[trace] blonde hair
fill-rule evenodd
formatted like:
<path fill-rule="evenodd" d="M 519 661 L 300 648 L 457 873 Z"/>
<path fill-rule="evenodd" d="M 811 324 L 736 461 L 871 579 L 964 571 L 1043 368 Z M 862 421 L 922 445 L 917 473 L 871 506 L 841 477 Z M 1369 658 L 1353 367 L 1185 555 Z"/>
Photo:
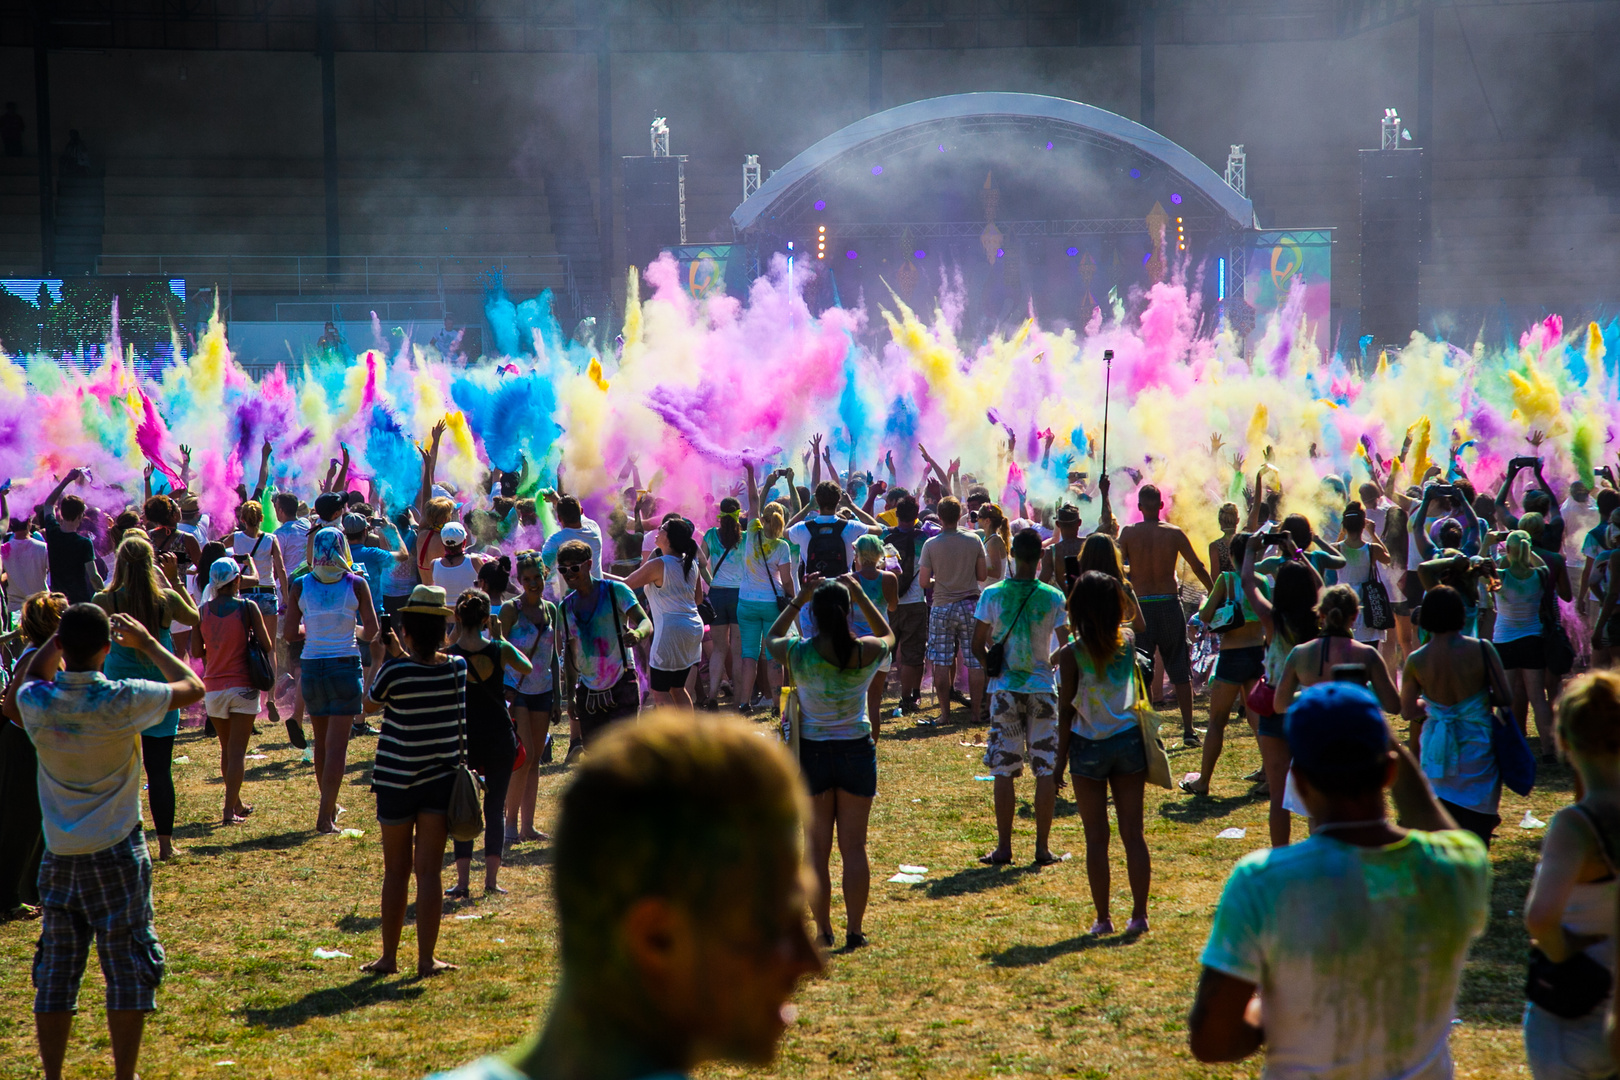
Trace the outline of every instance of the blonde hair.
<path fill-rule="evenodd" d="M 21 612 L 20 629 L 31 644 L 36 647 L 42 646 L 56 631 L 62 615 L 69 605 L 67 597 L 63 593 L 42 591 L 29 596 L 25 601 Z"/>
<path fill-rule="evenodd" d="M 1001 539 L 1005 549 L 1010 552 L 1011 542 L 1010 525 L 1006 516 L 997 503 L 985 503 L 978 511 L 980 524 L 987 524 L 986 535 L 996 536 Z"/>
<path fill-rule="evenodd" d="M 262 506 L 259 502 L 250 500 L 240 505 L 237 509 L 237 516 L 240 523 L 247 528 L 257 528 L 262 525 L 264 518 L 264 511 Z"/>
<path fill-rule="evenodd" d="M 1346 585 L 1334 585 L 1323 593 L 1318 605 L 1318 613 L 1322 621 L 1322 630 L 1326 635 L 1346 637 L 1351 636 L 1358 612 L 1359 604 L 1354 590 Z"/>
<path fill-rule="evenodd" d="M 136 536 L 126 536 L 117 549 L 113 578 L 108 591 L 113 594 L 120 610 L 132 616 L 155 634 L 164 627 L 167 586 L 157 567 L 154 549 L 146 539 Z"/>
<path fill-rule="evenodd" d="M 427 529 L 436 532 L 445 524 L 450 521 L 455 511 L 455 503 L 447 497 L 439 496 L 428 501 L 425 508 L 424 525 Z"/>
<path fill-rule="evenodd" d="M 1572 681 L 1557 702 L 1557 728 L 1560 741 L 1565 748 L 1586 755 L 1613 757 L 1620 756 L 1620 674 L 1604 669 L 1579 676 Z"/>
<path fill-rule="evenodd" d="M 1530 534 L 1522 529 L 1515 529 L 1509 533 L 1505 541 L 1506 565 L 1512 569 L 1531 569 L 1532 544 Z"/>

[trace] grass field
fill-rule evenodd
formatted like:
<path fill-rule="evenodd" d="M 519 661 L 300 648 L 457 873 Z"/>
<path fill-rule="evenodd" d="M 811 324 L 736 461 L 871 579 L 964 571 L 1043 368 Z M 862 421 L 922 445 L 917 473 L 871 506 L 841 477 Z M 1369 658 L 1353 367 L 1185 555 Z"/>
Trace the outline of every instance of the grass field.
<path fill-rule="evenodd" d="M 1186 1051 L 1185 1018 L 1213 908 L 1231 863 L 1265 842 L 1265 804 L 1237 777 L 1258 766 L 1258 751 L 1246 728 L 1231 737 L 1209 800 L 1149 789 L 1148 821 L 1154 873 L 1149 934 L 1135 941 L 1085 936 L 1094 918 L 1082 865 L 1083 839 L 1073 805 L 1060 799 L 1052 847 L 1076 858 L 1040 872 L 1030 868 L 1032 780 L 1021 780 L 1014 867 L 993 869 L 975 862 L 995 838 L 989 784 L 975 781 L 982 728 L 920 729 L 895 721 L 879 741 L 879 784 L 871 831 L 874 886 L 864 951 L 831 956 L 827 973 L 800 990 L 798 1018 L 771 1073 L 785 1076 L 1046 1075 L 1098 1078 L 1259 1076 L 1259 1060 L 1212 1068 L 1197 1064 Z M 355 741 L 342 824 L 366 830 L 359 839 L 315 835 L 313 776 L 278 730 L 253 743 L 244 798 L 258 809 L 244 826 L 217 827 L 220 792 L 215 745 L 190 729 L 177 742 L 181 857 L 154 871 L 158 929 L 170 967 L 147 1031 L 140 1072 L 146 1077 L 420 1077 L 523 1039 L 547 1004 L 556 973 L 546 845 L 520 845 L 501 872 L 510 896 L 482 899 L 474 864 L 475 901 L 448 906 L 438 954 L 462 968 L 439 979 L 361 977 L 357 967 L 376 954 L 381 856 L 366 782 L 374 740 Z M 1526 1076 L 1519 1030 L 1526 939 L 1519 917 L 1541 834 L 1517 827 L 1527 807 L 1544 820 L 1569 799 L 1570 773 L 1559 766 L 1528 801 L 1504 795 L 1491 923 L 1466 967 L 1453 1041 L 1459 1076 Z M 16 921 L 0 929 L 0 1078 L 37 1077 L 28 975 L 37 925 Z M 99 971 L 92 957 L 69 1058 L 70 1077 L 110 1074 Z M 1120 928 L 1130 912 L 1122 859 L 1116 842 L 1114 916 Z M 901 862 L 929 867 L 923 885 L 886 884 Z M 566 771 L 554 765 L 541 782 L 548 822 Z M 1197 767 L 1197 750 L 1171 753 L 1176 774 Z M 1218 840 L 1215 833 L 1232 826 L 1248 829 L 1244 840 Z M 350 952 L 354 959 L 315 959 L 316 947 Z M 414 956 L 414 929 L 407 924 L 401 965 Z"/>

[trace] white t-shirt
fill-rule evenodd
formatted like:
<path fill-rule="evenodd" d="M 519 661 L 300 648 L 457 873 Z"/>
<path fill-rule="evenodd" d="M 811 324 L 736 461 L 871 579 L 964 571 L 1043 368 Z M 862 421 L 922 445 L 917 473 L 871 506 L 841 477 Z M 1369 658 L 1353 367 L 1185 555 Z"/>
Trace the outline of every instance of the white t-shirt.
<path fill-rule="evenodd" d="M 1600 515 L 1590 500 L 1584 503 L 1577 503 L 1571 498 L 1567 497 L 1560 506 L 1560 511 L 1565 523 L 1563 550 L 1567 563 L 1572 566 L 1580 563 L 1582 543 L 1588 532 L 1596 525 Z"/>
<path fill-rule="evenodd" d="M 1258 987 L 1262 1004 L 1267 1080 L 1449 1080 L 1453 1073 L 1448 1041 L 1460 974 L 1470 944 L 1486 925 L 1490 895 L 1490 863 L 1482 842 L 1471 833 L 1455 830 L 1433 833 L 1412 831 L 1395 844 L 1379 848 L 1355 847 L 1322 834 L 1289 846 L 1254 852 L 1238 861 L 1225 885 L 1201 963 Z"/>
<path fill-rule="evenodd" d="M 0 562 L 9 577 L 5 595 L 15 604 L 19 604 L 35 593 L 45 591 L 48 567 L 47 544 L 31 535 L 26 537 L 18 536 L 0 546 Z"/>
<path fill-rule="evenodd" d="M 89 855 L 120 843 L 139 825 L 142 783 L 140 733 L 163 722 L 172 698 L 166 683 L 138 679 L 109 680 L 99 672 L 60 672 L 54 682 L 35 680 L 22 687 L 15 698 L 24 726 L 38 757 L 38 788 L 47 848 L 55 855 Z"/>
<path fill-rule="evenodd" d="M 821 524 L 832 524 L 843 523 L 842 538 L 845 550 L 846 571 L 854 568 L 856 564 L 854 544 L 857 539 L 871 531 L 869 527 L 858 520 L 852 519 L 846 522 L 836 515 L 815 515 L 789 527 L 786 532 L 786 538 L 798 547 L 801 560 L 807 556 L 811 532 L 806 522 L 811 521 Z"/>
<path fill-rule="evenodd" d="M 602 557 L 603 549 L 601 529 L 595 521 L 582 515 L 580 528 L 562 527 L 546 538 L 541 549 L 542 558 L 548 570 L 555 573 L 557 552 L 564 543 L 573 540 L 583 541 L 591 548 L 594 556 L 594 576 L 601 577 L 604 571 Z"/>
<path fill-rule="evenodd" d="M 783 596 L 791 597 L 795 592 L 784 590 L 779 577 L 779 567 L 792 565 L 791 550 L 786 540 L 771 541 L 765 538 L 759 523 L 753 522 L 744 537 L 743 548 L 743 573 L 739 587 L 739 602 L 770 603 Z"/>
<path fill-rule="evenodd" d="M 232 534 L 232 555 L 237 556 L 250 556 L 261 587 L 272 587 L 275 583 L 273 573 L 273 553 L 279 544 L 275 536 L 262 530 L 258 538 L 250 537 L 238 530 Z"/>

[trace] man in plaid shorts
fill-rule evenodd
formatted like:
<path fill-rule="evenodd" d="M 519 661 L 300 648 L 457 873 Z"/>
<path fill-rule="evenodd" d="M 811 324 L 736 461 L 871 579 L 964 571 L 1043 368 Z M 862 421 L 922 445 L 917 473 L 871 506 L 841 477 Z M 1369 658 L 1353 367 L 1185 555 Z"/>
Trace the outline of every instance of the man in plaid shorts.
<path fill-rule="evenodd" d="M 983 762 L 995 778 L 993 795 L 998 837 L 997 847 L 979 860 L 989 866 L 1012 862 L 1012 834 L 1016 801 L 1014 781 L 1029 763 L 1036 780 L 1035 808 L 1036 828 L 1035 865 L 1044 867 L 1060 860 L 1050 852 L 1048 840 L 1055 809 L 1055 770 L 1058 741 L 1056 680 L 1050 658 L 1055 633 L 1063 642 L 1070 636 L 1063 592 L 1037 580 L 1043 553 L 1042 538 L 1034 528 L 1024 528 L 1012 538 L 1013 576 L 984 589 L 976 607 L 973 652 L 989 676 L 990 726 Z M 1000 664 L 990 651 L 999 645 Z"/>
<path fill-rule="evenodd" d="M 37 1037 L 46 1080 L 60 1078 L 81 980 L 93 938 L 107 985 L 108 1026 L 117 1080 L 134 1079 L 146 1012 L 153 1010 L 166 959 L 153 929 L 150 860 L 140 822 L 140 732 L 161 723 L 166 713 L 203 699 L 204 685 L 191 669 L 161 645 L 140 623 L 124 613 L 109 617 L 100 607 L 85 602 L 66 609 L 55 637 L 35 653 L 27 669 L 6 693 L 3 714 L 22 725 L 35 746 L 46 852 L 39 873 L 39 889 L 43 916 L 33 972 Z M 108 680 L 100 671 L 114 639 L 145 654 L 169 681 Z"/>
<path fill-rule="evenodd" d="M 971 723 L 980 717 L 985 683 L 984 674 L 971 649 L 974 626 L 974 612 L 982 584 L 988 575 L 987 555 L 977 532 L 962 532 L 958 528 L 963 506 L 953 495 L 940 500 L 937 510 L 942 531 L 925 542 L 918 560 L 917 577 L 923 589 L 933 589 L 928 628 L 927 658 L 933 666 L 934 687 L 940 706 L 939 724 L 949 723 L 956 660 L 960 657 L 968 672 Z"/>

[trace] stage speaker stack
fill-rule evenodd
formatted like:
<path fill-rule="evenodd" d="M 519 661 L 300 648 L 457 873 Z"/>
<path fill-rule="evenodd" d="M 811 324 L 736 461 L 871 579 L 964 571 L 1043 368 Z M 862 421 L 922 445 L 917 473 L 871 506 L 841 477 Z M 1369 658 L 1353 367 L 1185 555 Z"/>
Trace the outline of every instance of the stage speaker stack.
<path fill-rule="evenodd" d="M 657 258 L 663 248 L 681 244 L 680 211 L 680 158 L 666 156 L 628 156 L 623 159 L 623 189 L 626 254 L 629 264 L 643 269 Z"/>
<path fill-rule="evenodd" d="M 1374 337 L 1369 350 L 1406 346 L 1413 331 L 1419 329 L 1421 282 L 1429 231 L 1428 207 L 1425 196 L 1425 150 L 1417 149 L 1360 150 L 1360 232 L 1361 334 Z"/>

